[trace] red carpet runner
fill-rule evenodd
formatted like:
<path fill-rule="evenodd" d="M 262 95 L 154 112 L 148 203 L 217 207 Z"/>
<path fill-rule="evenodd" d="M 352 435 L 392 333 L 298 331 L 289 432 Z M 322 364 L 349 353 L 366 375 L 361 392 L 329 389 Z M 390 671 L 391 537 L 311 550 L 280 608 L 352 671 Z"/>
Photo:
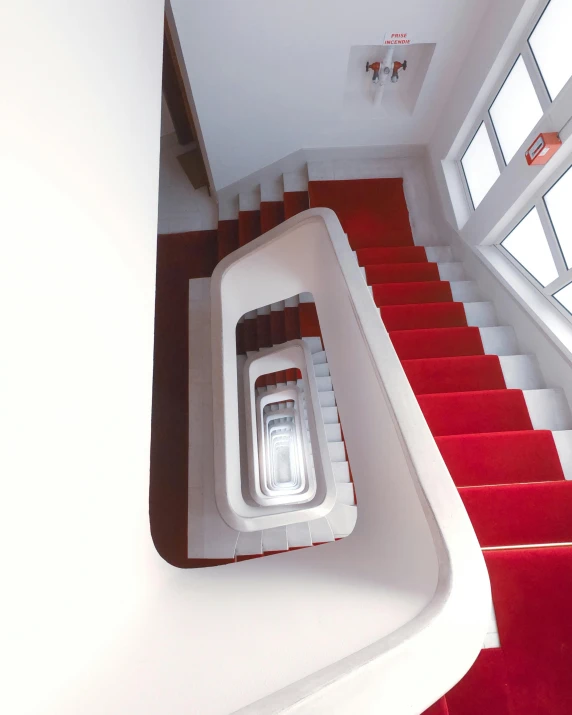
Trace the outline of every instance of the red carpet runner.
<path fill-rule="evenodd" d="M 479 328 L 468 327 L 463 304 L 454 302 L 449 282 L 441 281 L 437 264 L 428 262 L 424 248 L 414 246 L 401 179 L 310 182 L 309 190 L 311 207 L 325 206 L 335 210 L 365 271 L 382 318 L 442 454 L 466 506 L 482 546 L 497 549 L 486 552 L 502 648 L 483 650 L 467 676 L 424 715 L 570 715 L 572 711 L 572 547 L 546 545 L 572 541 L 572 483 L 565 481 L 551 432 L 533 430 L 522 391 L 506 389 L 499 358 L 484 354 Z M 537 548 L 522 548 L 529 544 L 542 545 Z"/>

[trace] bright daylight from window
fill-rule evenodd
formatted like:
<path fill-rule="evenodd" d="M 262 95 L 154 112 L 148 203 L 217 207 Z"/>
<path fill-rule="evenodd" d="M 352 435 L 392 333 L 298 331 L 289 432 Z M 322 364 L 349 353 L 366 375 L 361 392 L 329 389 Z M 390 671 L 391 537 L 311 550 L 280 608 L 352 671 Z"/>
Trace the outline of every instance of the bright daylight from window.
<path fill-rule="evenodd" d="M 572 170 L 569 169 L 562 177 L 547 193 L 544 198 L 552 223 L 555 232 L 568 268 L 572 268 Z"/>
<path fill-rule="evenodd" d="M 474 207 L 478 206 L 500 174 L 498 164 L 484 123 L 482 123 L 471 143 L 462 158 L 461 162 L 469 189 Z"/>
<path fill-rule="evenodd" d="M 522 57 L 520 55 L 493 103 L 489 111 L 505 161 L 507 165 L 514 156 L 530 132 L 543 115 L 543 110 Z"/>
<path fill-rule="evenodd" d="M 538 282 L 545 286 L 557 278 L 558 274 L 537 210 L 533 208 L 501 244 Z"/>
<path fill-rule="evenodd" d="M 547 7 L 529 38 L 529 43 L 536 60 L 550 96 L 553 101 L 572 75 L 572 43 L 570 39 L 570 29 L 572 25 L 572 0 L 552 0 Z"/>
<path fill-rule="evenodd" d="M 572 314 L 572 284 L 569 284 L 564 288 L 554 294 L 554 298 L 562 305 Z"/>

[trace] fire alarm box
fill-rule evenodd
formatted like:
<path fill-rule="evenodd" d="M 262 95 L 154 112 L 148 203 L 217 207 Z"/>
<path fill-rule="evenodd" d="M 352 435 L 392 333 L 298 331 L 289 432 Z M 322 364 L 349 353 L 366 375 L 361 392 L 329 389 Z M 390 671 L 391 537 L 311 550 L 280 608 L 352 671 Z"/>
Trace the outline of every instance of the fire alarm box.
<path fill-rule="evenodd" d="M 562 143 L 557 132 L 550 133 L 541 133 L 534 141 L 528 149 L 525 154 L 528 165 L 543 165 L 548 162 L 560 147 Z"/>

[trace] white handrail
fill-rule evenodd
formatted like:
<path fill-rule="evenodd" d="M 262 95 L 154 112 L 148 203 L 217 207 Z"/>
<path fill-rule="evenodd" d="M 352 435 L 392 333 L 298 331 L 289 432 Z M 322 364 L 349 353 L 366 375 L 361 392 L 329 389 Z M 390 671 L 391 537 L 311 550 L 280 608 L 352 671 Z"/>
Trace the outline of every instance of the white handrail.
<path fill-rule="evenodd" d="M 305 712 L 347 713 L 344 705 L 351 701 L 353 712 L 416 715 L 436 700 L 463 676 L 481 650 L 490 610 L 490 589 L 483 557 L 467 514 L 431 434 L 359 270 L 337 217 L 329 209 L 313 209 L 297 216 L 225 258 L 216 269 L 211 284 L 216 489 L 218 505 L 225 504 L 219 490 L 232 487 L 239 465 L 235 342 L 234 333 L 237 319 L 248 311 L 309 290 L 314 296 L 355 482 L 359 507 L 357 526 L 351 536 L 329 547 L 337 555 L 340 581 L 359 566 L 363 577 L 384 604 L 383 634 L 376 623 L 378 640 L 241 711 L 246 713 Z M 314 564 L 324 548 L 322 558 L 329 562 L 329 551 L 322 546 L 309 556 Z M 302 557 L 296 552 L 284 556 L 285 561 Z"/>

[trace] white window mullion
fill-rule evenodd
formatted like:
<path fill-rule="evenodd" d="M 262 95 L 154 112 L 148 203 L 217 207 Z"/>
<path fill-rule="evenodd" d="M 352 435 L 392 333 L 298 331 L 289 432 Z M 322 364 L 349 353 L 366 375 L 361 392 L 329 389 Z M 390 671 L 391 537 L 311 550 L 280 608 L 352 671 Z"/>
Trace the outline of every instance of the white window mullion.
<path fill-rule="evenodd" d="M 498 138 L 489 113 L 488 110 L 485 114 L 484 119 L 485 126 L 487 131 L 500 172 L 502 172 L 506 166 L 499 142 Z"/>
<path fill-rule="evenodd" d="M 544 201 L 540 197 L 535 203 L 541 223 L 545 233 L 547 241 L 559 275 L 561 277 L 569 271 L 564 260 L 560 246 Z"/>
<path fill-rule="evenodd" d="M 572 269 L 567 271 L 562 275 L 554 281 L 541 290 L 545 293 L 550 296 L 572 282 Z"/>
<path fill-rule="evenodd" d="M 545 113 L 550 109 L 551 103 L 551 99 L 535 59 L 527 41 L 522 48 L 521 54 L 542 108 L 543 113 Z"/>

